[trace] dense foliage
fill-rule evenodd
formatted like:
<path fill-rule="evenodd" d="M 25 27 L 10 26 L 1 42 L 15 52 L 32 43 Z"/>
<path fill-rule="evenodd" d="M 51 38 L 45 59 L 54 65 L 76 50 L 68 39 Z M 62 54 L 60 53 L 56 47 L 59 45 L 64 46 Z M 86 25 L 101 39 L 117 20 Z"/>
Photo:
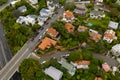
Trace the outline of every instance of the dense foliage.
<path fill-rule="evenodd" d="M 6 3 L 8 0 L 0 0 L 0 6 Z"/>

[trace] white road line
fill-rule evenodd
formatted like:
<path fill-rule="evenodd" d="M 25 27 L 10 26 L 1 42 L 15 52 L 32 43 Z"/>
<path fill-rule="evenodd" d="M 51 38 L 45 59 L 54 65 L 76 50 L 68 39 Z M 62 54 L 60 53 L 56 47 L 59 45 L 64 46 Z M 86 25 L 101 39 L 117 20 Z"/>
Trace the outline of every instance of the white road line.
<path fill-rule="evenodd" d="M 4 75 L 1 79 L 1 80 L 5 80 L 4 79 L 9 72 L 10 71 L 12 71 L 10 70 L 14 68 L 13 67 L 19 62 L 17 61 L 21 61 L 20 60 L 23 56 L 29 49 L 27 48 L 24 53 L 20 56 L 14 64 L 9 70 L 9 71 L 8 70 L 6 74 L 4 74 Z"/>
<path fill-rule="evenodd" d="M 4 58 L 6 63 L 7 63 L 7 59 L 5 55 L 4 49 L 1 41 L 0 40 L 0 44 L 2 52 Z"/>

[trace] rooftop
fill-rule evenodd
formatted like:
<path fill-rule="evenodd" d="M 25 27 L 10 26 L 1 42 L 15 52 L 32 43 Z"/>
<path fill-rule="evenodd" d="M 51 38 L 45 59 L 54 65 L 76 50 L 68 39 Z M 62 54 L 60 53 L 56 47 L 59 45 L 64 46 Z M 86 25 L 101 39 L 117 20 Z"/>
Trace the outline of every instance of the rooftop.
<path fill-rule="evenodd" d="M 60 80 L 61 76 L 62 77 L 63 74 L 64 73 L 54 67 L 50 66 L 49 68 L 46 68 L 44 72 L 45 72 L 45 74 L 49 75 L 51 77 L 55 80 Z"/>
<path fill-rule="evenodd" d="M 104 63 L 103 65 L 102 63 L 102 67 L 106 73 L 107 72 L 110 70 L 110 66 L 106 63 Z"/>
<path fill-rule="evenodd" d="M 118 27 L 118 23 L 113 21 L 110 21 L 108 25 L 110 28 L 117 29 Z"/>
<path fill-rule="evenodd" d="M 59 34 L 58 33 L 54 28 L 48 28 L 47 34 L 52 35 L 50 36 L 55 37 Z"/>
<path fill-rule="evenodd" d="M 102 35 L 100 35 L 97 31 L 90 29 L 89 31 L 90 39 L 95 40 L 93 41 L 97 42 L 101 39 Z"/>
<path fill-rule="evenodd" d="M 78 27 L 78 32 L 83 32 L 87 30 L 87 27 L 81 26 Z"/>
<path fill-rule="evenodd" d="M 37 47 L 41 49 L 41 50 L 45 50 L 47 48 L 51 48 L 49 47 L 54 46 L 58 43 L 56 41 L 51 39 L 47 37 L 45 37 L 42 41 L 42 43 Z"/>
<path fill-rule="evenodd" d="M 66 23 L 65 25 L 65 29 L 66 28 L 68 32 L 73 32 L 75 28 L 74 27 L 72 24 L 68 23 Z"/>
<path fill-rule="evenodd" d="M 85 60 L 82 60 L 78 61 L 73 62 L 78 65 L 89 65 L 90 63 L 90 61 Z"/>
<path fill-rule="evenodd" d="M 110 43 L 114 40 L 116 36 L 115 37 L 115 32 L 112 30 L 108 30 L 104 33 L 104 37 L 103 40 L 109 39 L 110 40 L 106 42 Z"/>
<path fill-rule="evenodd" d="M 67 18 L 73 18 L 73 16 L 74 18 L 73 13 L 68 10 L 66 11 L 64 11 L 63 15 Z"/>

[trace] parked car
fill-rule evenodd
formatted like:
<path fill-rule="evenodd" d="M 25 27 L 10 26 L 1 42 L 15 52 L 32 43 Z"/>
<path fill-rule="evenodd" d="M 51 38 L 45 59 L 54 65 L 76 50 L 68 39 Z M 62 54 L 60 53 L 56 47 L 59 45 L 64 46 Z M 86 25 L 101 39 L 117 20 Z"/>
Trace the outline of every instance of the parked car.
<path fill-rule="evenodd" d="M 44 28 L 45 27 L 41 27 L 40 30 L 43 30 Z"/>
<path fill-rule="evenodd" d="M 33 39 L 35 38 L 31 38 L 31 41 L 35 40 Z"/>
<path fill-rule="evenodd" d="M 48 25 L 48 22 L 46 22 L 46 25 Z"/>
<path fill-rule="evenodd" d="M 39 41 L 42 37 L 43 36 L 39 36 Z"/>

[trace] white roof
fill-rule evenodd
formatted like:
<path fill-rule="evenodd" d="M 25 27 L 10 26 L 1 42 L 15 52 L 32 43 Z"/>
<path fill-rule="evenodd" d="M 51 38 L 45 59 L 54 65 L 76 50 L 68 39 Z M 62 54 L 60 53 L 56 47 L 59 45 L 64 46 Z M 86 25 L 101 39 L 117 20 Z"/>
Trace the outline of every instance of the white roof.
<path fill-rule="evenodd" d="M 51 77 L 55 80 L 59 80 L 62 76 L 63 74 L 64 73 L 59 70 L 51 66 L 48 68 L 46 68 L 44 72 L 45 72 L 45 74 L 49 75 Z"/>
<path fill-rule="evenodd" d="M 37 23 L 39 24 L 37 25 L 43 26 L 44 24 L 45 23 L 41 21 Z"/>
<path fill-rule="evenodd" d="M 110 21 L 108 25 L 110 28 L 117 29 L 118 27 L 118 23 L 113 21 Z"/>
<path fill-rule="evenodd" d="M 120 51 L 120 44 L 116 44 L 116 45 L 111 48 L 114 49 L 115 49 Z"/>

